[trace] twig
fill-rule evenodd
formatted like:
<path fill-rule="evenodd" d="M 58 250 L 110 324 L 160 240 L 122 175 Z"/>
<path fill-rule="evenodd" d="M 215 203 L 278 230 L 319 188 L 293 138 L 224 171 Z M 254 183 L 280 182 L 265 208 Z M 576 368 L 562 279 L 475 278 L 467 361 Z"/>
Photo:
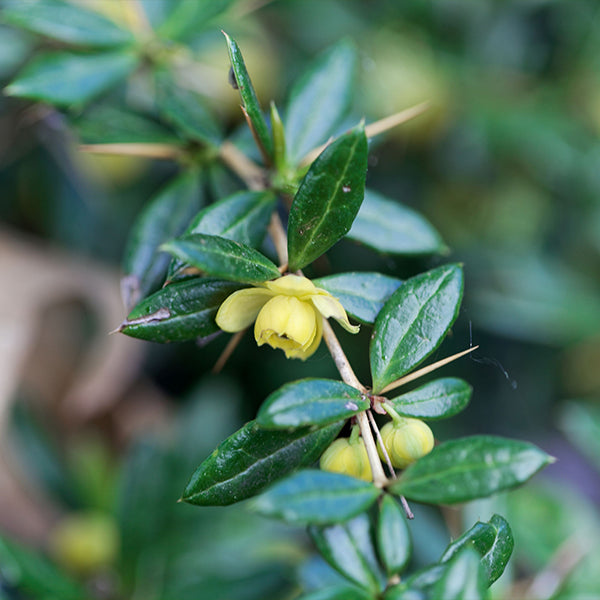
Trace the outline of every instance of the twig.
<path fill-rule="evenodd" d="M 466 350 L 445 358 L 411 373 L 389 384 L 381 390 L 380 395 L 382 395 L 407 383 L 427 374 L 477 349 L 480 346 L 476 345 Z"/>
<path fill-rule="evenodd" d="M 278 257 L 279 262 L 281 267 L 287 267 L 288 260 L 287 245 L 287 236 L 280 218 L 275 210 L 272 214 L 268 229 L 269 234 L 275 247 Z"/>
<path fill-rule="evenodd" d="M 242 339 L 246 331 L 246 328 L 234 334 L 229 341 L 216 362 L 212 370 L 212 374 L 217 374 L 221 372 L 225 365 L 227 361 L 230 357 Z"/>
<path fill-rule="evenodd" d="M 371 427 L 375 433 L 378 444 L 381 451 L 383 455 L 390 474 L 393 479 L 397 479 L 397 476 L 392 464 L 388 453 L 383 441 L 381 434 L 374 417 L 371 411 L 368 409 L 367 413 L 371 426 Z"/>
<path fill-rule="evenodd" d="M 225 142 L 220 146 L 219 155 L 223 162 L 228 166 L 242 179 L 249 189 L 256 191 L 261 191 L 266 189 L 266 172 L 257 165 L 235 146 L 230 142 Z"/>
<path fill-rule="evenodd" d="M 156 143 L 107 143 L 105 144 L 84 144 L 79 146 L 80 151 L 96 154 L 123 155 L 135 156 L 147 158 L 171 160 L 176 160 L 183 156 L 183 150 L 179 147 L 173 145 Z"/>
<path fill-rule="evenodd" d="M 254 140 L 262 156 L 265 165 L 270 166 L 272 161 L 258 134 L 250 117 L 245 107 L 241 106 L 242 111 L 248 126 L 252 134 Z"/>

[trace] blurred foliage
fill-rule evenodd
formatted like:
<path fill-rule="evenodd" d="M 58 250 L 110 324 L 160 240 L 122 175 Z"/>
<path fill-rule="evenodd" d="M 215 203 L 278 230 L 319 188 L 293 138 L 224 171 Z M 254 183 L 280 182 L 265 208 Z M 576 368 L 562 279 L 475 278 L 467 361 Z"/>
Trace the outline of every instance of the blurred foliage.
<path fill-rule="evenodd" d="M 600 9 L 594 0 L 508 2 L 452 0 L 419 1 L 297 0 L 216 4 L 229 11 L 199 28 L 206 15 L 194 14 L 194 0 L 142 0 L 151 23 L 180 54 L 178 76 L 207 109 L 220 116 L 228 134 L 242 126 L 237 98 L 227 82 L 228 58 L 219 28 L 226 27 L 242 45 L 260 99 L 278 102 L 309 59 L 342 38 L 350 37 L 360 51 L 358 103 L 351 112 L 372 121 L 426 99 L 432 103 L 429 112 L 372 144 L 368 185 L 425 214 L 451 250 L 451 260 L 465 262 L 466 298 L 447 352 L 480 342 L 482 349 L 452 372 L 474 383 L 474 399 L 467 413 L 434 431 L 440 439 L 462 431 L 518 432 L 542 441 L 561 459 L 549 474 L 568 482 L 569 490 L 550 484 L 517 492 L 508 501 L 519 574 L 549 571 L 567 542 L 589 553 L 566 574 L 563 587 L 543 596 L 567 600 L 598 595 L 597 544 L 586 545 L 598 526 L 600 494 L 597 459 L 600 336 Z M 227 434 L 255 413 L 259 402 L 280 385 L 305 374 L 301 366 L 273 352 L 267 361 L 257 361 L 253 342 L 244 339 L 225 372 L 243 384 L 243 404 L 234 383 L 197 383 L 215 362 L 226 340 L 199 349 L 193 344 L 150 348 L 144 371 L 161 387 L 175 396 L 218 398 L 218 402 L 179 401 L 181 415 L 170 439 L 141 439 L 116 466 L 101 439 L 96 446 L 70 441 L 69 468 L 43 438 L 47 433 L 18 406 L 13 426 L 44 488 L 67 510 L 104 510 L 118 522 L 121 540 L 117 585 L 144 598 L 222 597 L 273 598 L 291 582 L 290 569 L 301 562 L 297 544 L 277 528 L 236 508 L 200 510 L 174 503 L 191 469 Z M 9 96 L 0 96 L 0 219 L 16 228 L 117 266 L 136 214 L 180 170 L 176 162 L 78 153 L 76 142 L 121 141 L 133 132 L 150 142 L 178 142 L 190 149 L 205 130 L 183 131 L 168 113 L 187 105 L 186 98 L 164 98 L 163 113 L 154 104 L 148 74 L 143 63 L 121 85 L 101 90 L 96 102 L 59 111 Z M 322 276 L 351 267 L 403 278 L 438 264 L 440 259 L 378 256 L 344 239 L 310 275 Z M 73 40 L 57 40 L 30 26 L 20 30 L 6 23 L 0 26 L 0 82 L 4 86 L 41 51 L 63 52 Z M 422 507 L 411 527 L 416 544 L 413 560 L 415 569 L 438 559 L 449 538 L 439 514 Z M 234 178 L 215 165 L 203 185 L 209 203 L 241 187 Z M 367 371 L 367 358 L 361 350 L 370 333 L 365 327 L 357 339 L 342 338 L 360 379 Z M 126 17 L 120 2 L 74 1 L 119 22 Z M 322 348 L 312 361 L 312 376 L 333 377 L 335 371 Z M 328 566 L 300 567 L 304 582 L 333 577 Z M 11 586 L 11 578 L 3 573 L 0 596 Z M 123 518 L 127 505 L 140 520 Z M 21 552 L 1 545 L 1 556 Z M 196 386 L 216 385 L 209 394 Z M 240 146 L 249 142 L 240 132 Z M 148 542 L 160 538 L 160 548 Z"/>

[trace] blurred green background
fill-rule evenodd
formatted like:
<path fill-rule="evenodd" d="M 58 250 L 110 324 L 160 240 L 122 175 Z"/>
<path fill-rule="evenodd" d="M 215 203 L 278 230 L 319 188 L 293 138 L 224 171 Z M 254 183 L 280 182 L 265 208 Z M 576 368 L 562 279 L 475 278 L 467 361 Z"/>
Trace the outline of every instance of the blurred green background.
<path fill-rule="evenodd" d="M 318 276 L 349 270 L 373 270 L 404 278 L 449 260 L 464 262 L 466 286 L 460 317 L 435 359 L 480 343 L 473 357 L 444 368 L 444 374 L 465 377 L 475 388 L 468 411 L 433 428 L 439 440 L 472 433 L 496 433 L 535 442 L 559 460 L 520 492 L 444 514 L 428 509 L 415 512 L 415 567 L 436 559 L 450 537 L 496 511 L 507 516 L 517 539 L 512 569 L 495 587 L 496 597 L 582 599 L 599 597 L 600 517 L 600 6 L 593 0 L 467 1 L 279 0 L 236 3 L 208 29 L 190 27 L 184 36 L 195 65 L 194 85 L 230 133 L 242 126 L 237 95 L 227 83 L 228 59 L 220 27 L 237 38 L 263 107 L 272 99 L 282 106 L 289 86 L 319 52 L 346 36 L 359 48 L 360 65 L 354 114 L 371 122 L 428 99 L 429 112 L 372 141 L 367 185 L 423 213 L 436 227 L 451 250 L 449 256 L 401 259 L 379 255 L 345 240 L 311 273 Z M 223 335 L 204 347 L 191 343 L 164 346 L 134 341 L 120 351 L 132 361 L 124 368 L 105 367 L 106 379 L 90 384 L 89 367 L 118 352 L 103 338 L 126 314 L 94 298 L 118 294 L 119 265 L 130 227 L 141 207 L 179 168 L 174 162 L 83 154 L 76 147 L 90 113 L 79 110 L 63 115 L 48 106 L 0 96 L 0 257 L 5 355 L 20 358 L 4 361 L 6 395 L 0 401 L 8 453 L 5 480 L 18 479 L 0 505 L 0 527 L 7 537 L 60 556 L 52 544 L 61 519 L 76 512 L 108 514 L 118 529 L 114 546 L 120 548 L 98 572 L 77 572 L 99 598 L 292 598 L 300 579 L 309 588 L 332 573 L 306 561 L 311 549 L 302 534 L 247 515 L 242 507 L 208 510 L 175 504 L 190 472 L 223 438 L 253 416 L 260 402 L 282 383 L 305 376 L 337 376 L 324 346 L 306 363 L 293 362 L 245 337 L 219 377 L 209 375 L 227 341 Z M 0 28 L 0 83 L 4 86 L 38 49 L 57 44 L 3 24 Z M 142 112 L 151 110 L 142 70 L 96 104 L 119 102 Z M 368 380 L 368 326 L 357 337 L 339 334 L 360 379 Z M 149 19 L 157 24 L 175 5 L 167 0 L 143 0 Z M 118 0 L 90 0 L 85 4 L 119 20 Z M 211 192 L 236 184 L 215 168 L 209 184 Z M 21 551 L 6 540 L 0 548 L 7 565 Z M 2 573 L 0 597 L 12 597 L 10 577 Z M 13 319 L 11 310 L 31 308 Z M 32 579 L 42 567 L 31 562 Z"/>

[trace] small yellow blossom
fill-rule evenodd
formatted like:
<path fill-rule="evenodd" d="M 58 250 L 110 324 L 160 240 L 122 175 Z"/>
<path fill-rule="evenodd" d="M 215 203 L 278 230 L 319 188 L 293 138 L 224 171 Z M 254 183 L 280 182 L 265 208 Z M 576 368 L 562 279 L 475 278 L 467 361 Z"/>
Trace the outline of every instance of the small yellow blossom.
<path fill-rule="evenodd" d="M 318 288 L 306 277 L 290 274 L 277 279 L 260 284 L 256 287 L 239 290 L 230 295 L 220 307 L 216 317 L 216 323 L 223 331 L 236 332 L 245 329 L 255 320 L 254 335 L 258 345 L 267 344 L 276 349 L 282 349 L 288 358 L 299 358 L 304 361 L 315 352 L 321 342 L 323 327 L 323 318 L 333 317 L 347 330 L 352 333 L 358 333 L 359 327 L 350 324 L 345 311 L 340 302 L 325 290 Z"/>
<path fill-rule="evenodd" d="M 418 419 L 397 416 L 394 421 L 387 423 L 381 430 L 381 435 L 383 442 L 393 466 L 397 468 L 404 468 L 430 452 L 434 445 L 434 438 L 431 430 L 427 424 Z M 384 459 L 383 452 L 378 448 L 380 456 Z"/>
<path fill-rule="evenodd" d="M 321 456 L 320 463 L 320 468 L 325 471 L 334 472 L 343 474 L 367 481 L 372 481 L 372 473 L 365 445 L 363 439 L 357 435 L 358 431 L 354 431 L 350 438 L 339 438 L 334 441 Z"/>

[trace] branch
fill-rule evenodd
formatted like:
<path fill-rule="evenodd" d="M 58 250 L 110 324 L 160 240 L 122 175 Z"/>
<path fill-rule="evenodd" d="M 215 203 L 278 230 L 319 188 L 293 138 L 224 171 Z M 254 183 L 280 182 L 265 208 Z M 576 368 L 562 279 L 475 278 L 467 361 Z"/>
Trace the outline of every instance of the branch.
<path fill-rule="evenodd" d="M 173 145 L 156 143 L 107 143 L 105 144 L 84 144 L 79 146 L 80 151 L 96 154 L 123 155 L 157 159 L 176 160 L 183 156 L 183 152 L 182 148 Z"/>
<path fill-rule="evenodd" d="M 257 165 L 235 146 L 230 142 L 225 141 L 221 146 L 219 150 L 219 155 L 222 161 L 237 175 L 242 179 L 249 189 L 256 191 L 261 191 L 267 189 L 267 172 Z"/>

